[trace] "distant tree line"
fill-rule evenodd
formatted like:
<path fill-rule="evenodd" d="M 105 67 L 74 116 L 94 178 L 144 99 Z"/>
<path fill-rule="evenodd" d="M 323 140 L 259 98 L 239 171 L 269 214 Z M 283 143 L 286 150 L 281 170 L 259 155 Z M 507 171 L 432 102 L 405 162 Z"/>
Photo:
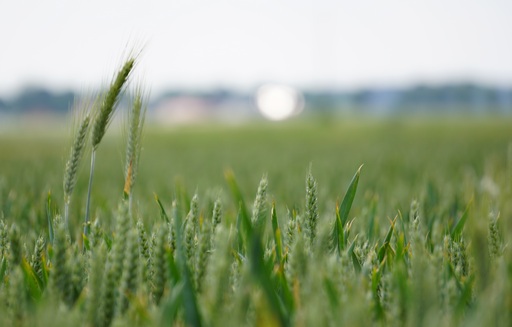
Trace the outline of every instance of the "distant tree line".
<path fill-rule="evenodd" d="M 70 91 L 59 93 L 55 93 L 49 90 L 42 88 L 27 88 L 19 94 L 9 99 L 4 99 L 0 98 L 0 111 L 13 114 L 23 114 L 37 111 L 52 112 L 59 114 L 66 114 L 72 105 L 75 97 L 75 92 Z"/>
<path fill-rule="evenodd" d="M 427 113 L 456 112 L 485 112 L 512 113 L 512 89 L 487 87 L 471 84 L 455 84 L 438 86 L 420 85 L 404 89 L 364 89 L 353 92 L 305 92 L 306 102 L 315 104 L 328 110 L 345 109 L 350 109 L 367 112 L 388 113 L 414 113 L 423 112 Z"/>
<path fill-rule="evenodd" d="M 389 114 L 400 113 L 419 113 L 466 112 L 473 113 L 490 112 L 512 114 L 512 88 L 496 88 L 467 83 L 440 85 L 439 86 L 421 85 L 401 89 L 371 88 L 350 92 L 336 90 L 310 91 L 304 91 L 307 109 L 313 109 L 319 111 L 334 112 L 339 110 Z M 27 114 L 35 112 L 51 112 L 57 114 L 65 114 L 72 106 L 74 99 L 78 94 L 71 91 L 57 93 L 43 88 L 37 88 L 31 87 L 10 98 L 0 98 L 0 113 L 17 114 Z M 149 108 L 154 107 L 166 100 L 183 96 L 199 98 L 213 104 L 212 108 L 219 108 L 225 103 L 235 102 L 241 104 L 240 110 L 254 107 L 254 100 L 250 91 L 246 93 L 223 89 L 208 91 L 181 91 L 177 90 L 164 92 L 152 100 Z"/>

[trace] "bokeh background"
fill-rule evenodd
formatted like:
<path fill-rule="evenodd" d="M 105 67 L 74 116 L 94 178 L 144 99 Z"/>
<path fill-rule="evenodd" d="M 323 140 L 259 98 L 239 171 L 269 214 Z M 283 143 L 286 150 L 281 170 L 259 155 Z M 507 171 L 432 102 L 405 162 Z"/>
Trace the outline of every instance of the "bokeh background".
<path fill-rule="evenodd" d="M 512 3 L 504 0 L 476 1 L 451 0 L 407 1 L 354 1 L 254 0 L 102 1 L 72 2 L 60 0 L 38 1 L 7 1 L 0 5 L 0 120 L 3 127 L 28 123 L 39 125 L 65 115 L 72 106 L 74 97 L 104 89 L 115 70 L 130 51 L 142 49 L 136 79 L 151 89 L 149 120 L 165 124 L 190 123 L 201 121 L 242 122 L 258 119 L 282 120 L 320 114 L 342 118 L 355 115 L 385 116 L 396 115 L 452 115 L 512 114 L 512 45 L 509 41 L 512 29 Z"/>

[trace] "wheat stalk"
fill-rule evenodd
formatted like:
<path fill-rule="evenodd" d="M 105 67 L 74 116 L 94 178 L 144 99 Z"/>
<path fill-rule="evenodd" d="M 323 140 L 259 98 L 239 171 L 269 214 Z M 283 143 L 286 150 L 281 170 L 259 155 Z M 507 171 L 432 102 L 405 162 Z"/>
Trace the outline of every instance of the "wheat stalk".
<path fill-rule="evenodd" d="M 131 56 L 125 63 L 112 82 L 96 113 L 92 127 L 91 142 L 92 148 L 90 174 L 88 188 L 84 228 L 84 235 L 88 235 L 90 228 L 90 202 L 95 163 L 96 151 L 101 141 L 105 134 L 106 130 L 112 119 L 116 109 L 122 89 L 127 83 L 135 64 L 135 57 Z"/>

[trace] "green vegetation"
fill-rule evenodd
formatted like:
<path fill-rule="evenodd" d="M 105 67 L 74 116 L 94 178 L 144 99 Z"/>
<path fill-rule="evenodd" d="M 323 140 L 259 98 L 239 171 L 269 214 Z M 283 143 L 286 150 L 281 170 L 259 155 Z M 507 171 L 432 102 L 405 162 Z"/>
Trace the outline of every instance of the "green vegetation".
<path fill-rule="evenodd" d="M 102 111 L 79 118 L 73 140 L 64 139 L 62 131 L 1 133 L 0 137 L 0 325 L 11 326 L 63 325 L 110 326 L 114 325 L 269 326 L 360 326 L 377 325 L 402 326 L 512 325 L 512 251 L 508 245 L 512 236 L 512 136 L 510 119 L 451 120 L 445 121 L 403 119 L 291 122 L 286 124 L 230 126 L 209 125 L 163 129 L 150 125 L 142 138 L 147 94 L 138 87 L 125 122 L 126 137 L 104 132 L 108 123 L 99 122 Z M 90 147 L 98 159 L 94 167 L 95 182 L 87 231 L 83 233 L 89 193 L 87 172 L 80 171 L 79 159 L 91 157 Z"/>
<path fill-rule="evenodd" d="M 386 121 L 356 120 L 328 123 L 317 121 L 270 125 L 180 127 L 166 131 L 150 127 L 141 144 L 141 115 L 129 114 L 126 161 L 123 165 L 122 139 L 114 134 L 107 137 L 96 167 L 97 185 L 93 192 L 92 228 L 87 236 L 81 233 L 87 192 L 87 174 L 71 166 L 76 150 L 65 164 L 66 143 L 59 132 L 36 135 L 4 134 L 0 139 L 1 156 L 0 203 L 3 217 L 0 224 L 0 308 L 2 325 L 83 324 L 91 326 L 180 324 L 191 325 L 371 325 L 508 325 L 512 318 L 512 252 L 506 244 L 510 238 L 512 158 L 510 154 L 510 121 L 488 119 L 444 122 L 402 120 Z M 73 191 L 69 214 L 69 230 L 60 215 L 67 202 L 58 202 Z M 77 175 L 61 189 L 63 169 Z M 130 162 L 138 163 L 137 186 L 134 190 Z M 71 149 L 81 139 L 85 116 Z M 140 92 L 134 103 L 140 105 Z M 53 235 L 49 233 L 48 218 Z"/>

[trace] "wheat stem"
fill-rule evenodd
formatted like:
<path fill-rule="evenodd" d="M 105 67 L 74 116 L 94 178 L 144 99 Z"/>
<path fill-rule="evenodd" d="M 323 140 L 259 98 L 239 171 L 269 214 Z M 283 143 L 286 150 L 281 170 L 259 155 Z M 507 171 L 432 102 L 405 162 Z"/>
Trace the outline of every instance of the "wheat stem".
<path fill-rule="evenodd" d="M 91 156 L 91 163 L 89 180 L 88 185 L 88 190 L 86 203 L 85 220 L 84 225 L 84 229 L 83 233 L 87 236 L 89 234 L 90 228 L 90 206 L 91 194 L 93 178 L 94 173 L 95 157 L 96 151 L 93 149 Z"/>
<path fill-rule="evenodd" d="M 89 225 L 90 213 L 90 197 L 91 193 L 94 170 L 95 157 L 96 151 L 105 133 L 107 128 L 111 121 L 117 107 L 117 103 L 122 90 L 128 80 L 135 63 L 135 58 L 132 57 L 126 61 L 121 70 L 117 74 L 104 98 L 95 118 L 92 129 L 92 136 L 91 140 L 92 146 L 91 166 L 88 191 L 87 199 L 84 231 L 84 235 L 88 234 L 90 229 Z"/>

